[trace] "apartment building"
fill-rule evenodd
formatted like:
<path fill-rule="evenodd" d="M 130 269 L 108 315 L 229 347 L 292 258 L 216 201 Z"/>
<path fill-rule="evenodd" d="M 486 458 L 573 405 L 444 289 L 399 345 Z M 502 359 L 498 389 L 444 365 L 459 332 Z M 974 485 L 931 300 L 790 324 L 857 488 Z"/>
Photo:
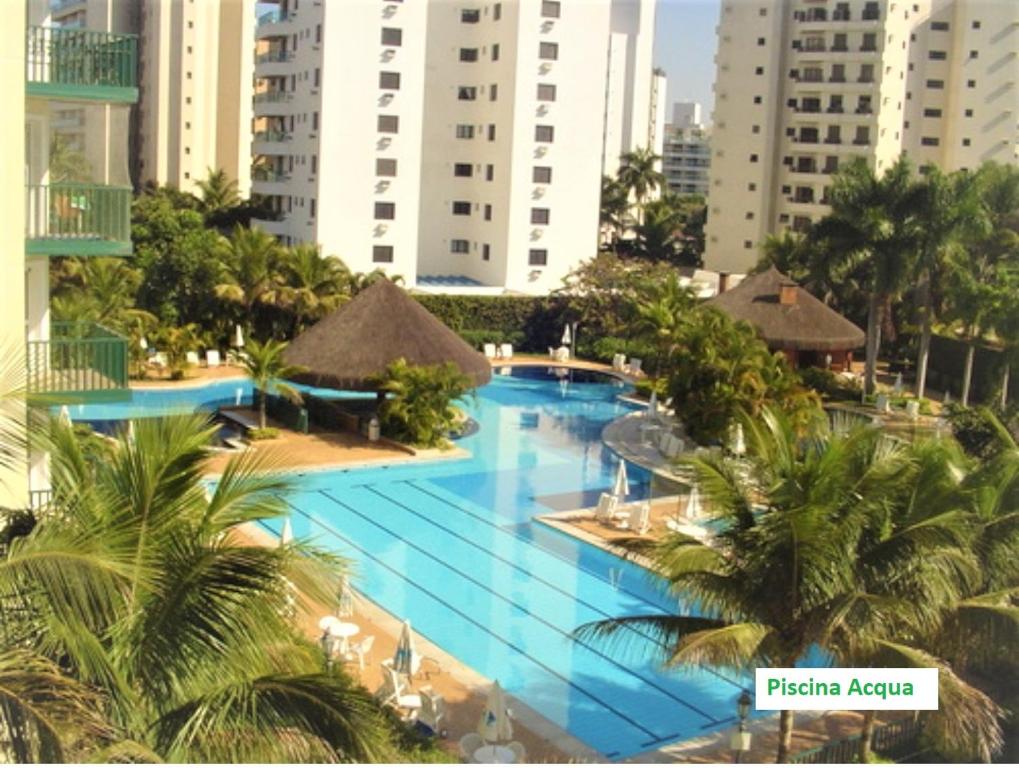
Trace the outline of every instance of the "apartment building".
<path fill-rule="evenodd" d="M 804 229 L 827 212 L 826 191 L 833 173 L 850 158 L 864 157 L 879 174 L 905 150 L 919 163 L 936 162 L 947 170 L 977 166 L 983 161 L 1016 162 L 1019 64 L 1019 3 L 988 0 L 753 0 L 746 2 L 723 0 L 719 32 L 706 253 L 707 267 L 726 272 L 745 272 L 757 262 L 760 242 L 769 234 L 787 228 Z"/>
<path fill-rule="evenodd" d="M 147 182 L 172 185 L 194 193 L 196 182 L 205 179 L 209 168 L 223 169 L 246 197 L 250 190 L 250 170 L 255 0 L 55 0 L 51 4 L 51 23 L 62 28 L 83 28 L 139 36 L 140 97 L 137 114 L 130 127 L 132 179 L 138 187 Z M 112 136 L 93 120 L 90 137 L 84 134 L 80 110 L 71 105 L 59 119 L 64 142 L 92 154 L 110 143 Z"/>
<path fill-rule="evenodd" d="M 707 196 L 709 188 L 709 176 L 711 160 L 710 131 L 701 123 L 701 104 L 694 102 L 678 102 L 673 105 L 672 122 L 665 126 L 665 135 L 661 153 L 663 158 L 662 167 L 668 189 L 676 194 Z"/>
<path fill-rule="evenodd" d="M 282 0 L 258 19 L 256 34 L 252 191 L 269 199 L 276 216 L 255 223 L 289 243 L 314 242 L 359 272 L 381 268 L 413 286 L 459 285 L 482 291 L 544 292 L 559 285 L 562 276 L 597 249 L 600 177 L 606 169 L 616 170 L 620 153 L 656 142 L 653 62 L 654 0 L 474 0 L 403 3 L 398 0 L 343 3 Z"/>
<path fill-rule="evenodd" d="M 4 54 L 0 59 L 0 76 L 7 94 L 6 119 L 0 132 L 5 148 L 3 155 L 4 202 L 0 235 L 4 248 L 3 272 L 7 289 L 0 315 L 4 354 L 24 360 L 30 414 L 34 396 L 57 393 L 82 400 L 128 396 L 126 340 L 96 325 L 59 323 L 50 321 L 49 260 L 55 256 L 114 256 L 131 254 L 127 130 L 130 108 L 138 101 L 136 80 L 137 42 L 135 37 L 82 27 L 55 28 L 47 2 L 10 3 L 1 33 Z M 44 502 L 49 488 L 47 456 L 34 447 L 14 467 L 0 473 L 0 508 L 24 508 Z M 69 112 L 76 115 L 81 143 L 75 147 L 65 140 Z M 5 401 L 3 417 L 25 417 L 26 409 Z M 94 142 L 106 135 L 109 143 L 98 147 Z"/>

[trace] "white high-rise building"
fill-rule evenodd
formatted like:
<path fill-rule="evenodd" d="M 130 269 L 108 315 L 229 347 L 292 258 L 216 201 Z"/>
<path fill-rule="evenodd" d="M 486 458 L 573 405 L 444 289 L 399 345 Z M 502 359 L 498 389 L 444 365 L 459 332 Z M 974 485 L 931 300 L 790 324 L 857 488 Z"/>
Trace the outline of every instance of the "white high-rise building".
<path fill-rule="evenodd" d="M 257 22 L 253 192 L 269 197 L 278 219 L 255 222 L 288 242 L 314 242 L 358 272 L 379 268 L 404 277 L 407 285 L 467 284 L 479 290 L 541 292 L 560 286 L 560 278 L 597 249 L 600 181 L 603 171 L 616 172 L 619 154 L 662 141 L 652 65 L 655 0 L 431 0 L 427 2 L 282 0 Z"/>
<path fill-rule="evenodd" d="M 665 176 L 668 189 L 678 195 L 708 195 L 711 158 L 710 131 L 702 126 L 688 123 L 679 125 L 673 124 L 666 126 L 662 155 L 662 170 Z"/>
<path fill-rule="evenodd" d="M 1002 0 L 723 0 L 719 29 L 706 257 L 709 269 L 743 273 L 756 263 L 763 238 L 788 227 L 804 228 L 830 210 L 824 203 L 832 172 L 852 157 L 864 157 L 879 174 L 905 150 L 917 164 L 935 162 L 946 170 L 977 167 L 983 160 L 1016 163 L 1019 137 L 1019 2 Z"/>

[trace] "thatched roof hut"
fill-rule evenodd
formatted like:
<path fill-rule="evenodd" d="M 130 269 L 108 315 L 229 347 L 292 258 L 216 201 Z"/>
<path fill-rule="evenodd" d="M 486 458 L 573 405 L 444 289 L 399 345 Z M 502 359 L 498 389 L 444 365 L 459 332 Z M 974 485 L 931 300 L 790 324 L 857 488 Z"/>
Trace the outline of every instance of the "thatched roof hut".
<path fill-rule="evenodd" d="M 399 357 L 413 365 L 431 365 L 452 362 L 479 387 L 491 379 L 491 367 L 487 359 L 469 345 L 398 286 L 388 280 L 380 280 L 297 337 L 284 352 L 287 364 L 303 366 L 308 371 L 295 377 L 296 381 L 313 386 L 347 390 L 374 390 L 371 380 Z"/>
<path fill-rule="evenodd" d="M 794 360 L 800 353 L 833 353 L 832 357 L 839 359 L 864 344 L 865 334 L 859 327 L 819 300 L 773 267 L 762 273 L 748 276 L 733 289 L 719 294 L 706 303 L 724 311 L 733 318 L 751 323 L 771 349 L 784 351 Z"/>

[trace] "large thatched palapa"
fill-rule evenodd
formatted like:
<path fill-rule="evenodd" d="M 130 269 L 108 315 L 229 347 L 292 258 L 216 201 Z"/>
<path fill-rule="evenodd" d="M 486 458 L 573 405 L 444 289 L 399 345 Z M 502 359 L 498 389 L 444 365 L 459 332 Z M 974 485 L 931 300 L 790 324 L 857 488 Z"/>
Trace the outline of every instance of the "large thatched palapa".
<path fill-rule="evenodd" d="M 431 365 L 452 362 L 479 387 L 491 379 L 491 367 L 487 359 L 469 345 L 398 286 L 388 280 L 380 280 L 346 304 L 301 334 L 289 345 L 284 354 L 287 363 L 305 368 L 306 372 L 294 377 L 299 382 L 313 386 L 347 390 L 374 390 L 372 378 L 381 374 L 389 364 L 402 357 L 411 365 Z"/>
<path fill-rule="evenodd" d="M 863 345 L 866 335 L 860 328 L 802 288 L 773 266 L 765 272 L 747 277 L 733 289 L 719 294 L 706 303 L 722 310 L 734 319 L 746 321 L 755 326 L 759 334 L 772 350 L 781 350 L 793 364 L 824 366 L 830 360 L 830 367 L 844 370 L 851 362 L 851 351 Z"/>

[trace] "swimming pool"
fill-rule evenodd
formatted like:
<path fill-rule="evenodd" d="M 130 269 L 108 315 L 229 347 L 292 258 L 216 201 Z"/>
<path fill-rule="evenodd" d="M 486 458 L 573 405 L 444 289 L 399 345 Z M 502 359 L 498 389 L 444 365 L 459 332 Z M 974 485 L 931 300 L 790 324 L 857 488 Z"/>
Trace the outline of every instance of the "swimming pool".
<path fill-rule="evenodd" d="M 613 761 L 674 741 L 698 736 L 732 723 L 737 695 L 753 681 L 705 671 L 663 672 L 650 657 L 647 640 L 624 655 L 597 643 L 572 641 L 571 630 L 588 621 L 628 614 L 672 611 L 676 603 L 640 567 L 531 520 L 533 515 L 594 505 L 598 494 L 611 486 L 617 463 L 599 441 L 603 426 L 628 408 L 617 400 L 623 384 L 603 379 L 586 384 L 546 375 L 544 370 L 519 368 L 496 374 L 467 407 L 482 429 L 459 443 L 473 453 L 470 459 L 342 471 L 309 472 L 303 475 L 300 491 L 289 498 L 294 531 L 353 559 L 359 590 L 394 615 L 410 619 L 416 631 L 488 678 L 497 678 L 508 691 Z M 631 470 L 631 497 L 640 498 L 648 494 L 647 474 Z"/>

